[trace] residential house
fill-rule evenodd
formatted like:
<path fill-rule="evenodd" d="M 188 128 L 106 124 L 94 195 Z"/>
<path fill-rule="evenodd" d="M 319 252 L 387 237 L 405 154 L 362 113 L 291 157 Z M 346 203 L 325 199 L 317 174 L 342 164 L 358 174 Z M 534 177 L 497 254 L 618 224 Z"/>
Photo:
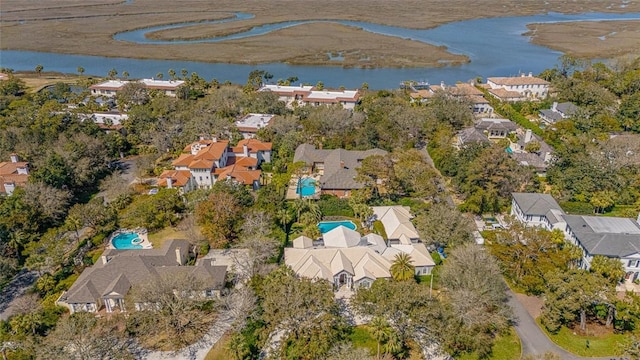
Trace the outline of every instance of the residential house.
<path fill-rule="evenodd" d="M 356 231 L 347 228 L 342 225 L 322 235 L 322 239 L 317 241 L 303 236 L 293 239 L 293 248 L 285 248 L 285 264 L 291 267 L 297 275 L 313 279 L 329 281 L 336 290 L 343 287 L 354 289 L 362 287 L 368 288 L 378 278 L 391 278 L 390 268 L 397 255 L 401 253 L 406 253 L 410 255 L 416 268 L 416 274 L 430 274 L 431 270 L 435 265 L 426 248 L 423 244 L 387 244 L 381 236 L 376 234 L 361 235 Z"/>
<path fill-rule="evenodd" d="M 167 80 L 145 79 L 137 80 L 137 82 L 143 85 L 146 89 L 159 91 L 168 96 L 175 97 L 177 93 L 178 88 L 186 82 L 179 80 Z M 125 85 L 133 81 L 121 80 L 109 80 L 107 81 L 90 86 L 91 94 L 95 96 L 115 97 L 117 93 L 123 89 Z"/>
<path fill-rule="evenodd" d="M 510 120 L 506 119 L 496 118 L 483 118 L 475 123 L 474 127 L 482 132 L 486 135 L 488 139 L 493 140 L 497 140 L 506 138 L 510 133 L 515 133 L 518 127 L 515 123 Z"/>
<path fill-rule="evenodd" d="M 405 206 L 374 206 L 372 209 L 374 218 L 382 223 L 385 230 L 388 241 L 392 244 L 402 244 L 409 245 L 420 241 L 420 237 L 415 227 L 411 221 L 413 217 L 410 213 L 409 207 Z"/>
<path fill-rule="evenodd" d="M 620 260 L 626 273 L 626 281 L 632 281 L 638 279 L 640 272 L 640 216 L 636 220 L 629 218 L 597 216 L 571 215 L 566 214 L 552 197 L 546 194 L 520 193 L 513 193 L 511 214 L 519 221 L 528 226 L 538 226 L 548 230 L 559 229 L 564 232 L 565 240 L 577 246 L 582 252 L 580 267 L 584 269 L 589 269 L 593 258 L 598 255 Z"/>
<path fill-rule="evenodd" d="M 0 195 L 4 195 L 11 196 L 17 187 L 23 186 L 27 184 L 29 173 L 29 162 L 22 162 L 17 154 L 10 154 L 10 162 L 0 162 Z"/>
<path fill-rule="evenodd" d="M 265 128 L 270 125 L 275 115 L 271 114 L 262 114 L 250 113 L 235 122 L 236 127 L 242 135 L 244 139 L 255 138 L 257 132 L 261 129 Z"/>
<path fill-rule="evenodd" d="M 128 119 L 128 115 L 125 113 L 121 113 L 118 111 L 110 111 L 108 112 L 97 112 L 89 114 L 78 114 L 79 119 L 82 121 L 90 120 L 97 124 L 100 128 L 104 130 L 108 133 L 110 131 L 117 131 L 122 129 L 123 125 L 122 123 Z"/>
<path fill-rule="evenodd" d="M 528 129 L 523 132 L 520 128 L 517 131 L 517 142 L 510 142 L 510 146 L 507 150 L 512 158 L 514 158 L 520 165 L 534 167 L 539 176 L 544 176 L 548 167 L 553 159 L 553 149 L 539 136 L 533 133 L 531 129 Z M 531 147 L 535 144 L 537 149 Z"/>
<path fill-rule="evenodd" d="M 364 188 L 364 184 L 356 180 L 357 174 L 357 169 L 365 158 L 375 155 L 385 156 L 387 152 L 380 149 L 374 149 L 363 151 L 352 151 L 341 149 L 330 150 L 316 149 L 314 145 L 308 144 L 301 144 L 296 150 L 294 156 L 294 162 L 304 162 L 307 167 L 307 171 L 311 173 L 317 173 L 320 177 L 318 183 L 321 190 L 321 194 L 329 194 L 341 197 L 349 197 L 352 190 Z"/>
<path fill-rule="evenodd" d="M 218 140 L 217 138 L 207 139 L 203 137 L 198 141 L 186 146 L 180 156 L 172 162 L 174 169 L 163 172 L 160 177 L 159 186 L 174 187 L 179 187 L 184 193 L 196 188 L 210 189 L 217 180 L 233 180 L 245 185 L 251 186 L 256 190 L 260 185 L 261 172 L 257 167 L 263 162 L 270 163 L 272 144 L 253 139 L 243 139 L 234 147 L 229 147 L 229 140 Z M 191 181 L 184 180 L 188 171 Z"/>
<path fill-rule="evenodd" d="M 487 90 L 490 95 L 504 102 L 514 102 L 523 101 L 527 100 L 527 97 L 519 92 L 507 90 L 502 88 L 496 88 L 494 89 L 489 87 Z"/>
<path fill-rule="evenodd" d="M 499 89 L 506 90 L 506 91 L 518 93 L 527 100 L 540 99 L 546 97 L 549 91 L 549 87 L 550 83 L 529 73 L 528 76 L 523 75 L 514 77 L 491 77 L 487 78 L 487 84 L 492 90 Z"/>
<path fill-rule="evenodd" d="M 510 215 L 514 216 L 518 221 L 528 226 L 532 226 L 541 227 L 547 230 L 559 229 L 564 231 L 565 224 L 564 217 L 565 213 L 560 206 L 552 196 L 548 194 L 532 193 L 512 193 L 512 202 Z"/>
<path fill-rule="evenodd" d="M 580 266 L 585 269 L 589 269 L 594 256 L 599 255 L 620 260 L 626 273 L 625 280 L 632 281 L 638 279 L 640 272 L 640 225 L 637 220 L 628 218 L 572 215 L 564 215 L 566 224 L 565 235 L 568 240 L 579 247 L 582 251 L 583 255 Z"/>
<path fill-rule="evenodd" d="M 98 262 L 92 266 L 85 269 L 69 289 L 61 295 L 56 304 L 69 308 L 71 313 L 83 311 L 96 313 L 104 309 L 108 313 L 119 311 L 128 311 L 125 303 L 125 299 L 130 290 L 135 287 L 152 281 L 161 280 L 165 277 L 192 276 L 201 281 L 204 286 L 202 296 L 210 297 L 219 296 L 225 282 L 226 266 L 214 266 L 212 261 L 202 261 L 194 266 L 187 266 L 187 261 L 191 255 L 190 251 L 191 245 L 187 240 L 169 240 L 159 249 L 145 249 L 123 250 L 109 249 L 104 251 Z M 135 309 L 139 310 L 145 307 L 146 303 L 134 303 Z"/>
<path fill-rule="evenodd" d="M 412 85 L 409 85 L 409 96 L 415 101 L 426 102 L 439 91 L 443 91 L 452 96 L 457 97 L 467 97 L 473 104 L 472 109 L 474 114 L 493 114 L 493 109 L 484 97 L 484 93 L 478 89 L 473 84 L 463 83 L 458 83 L 453 86 L 446 86 L 443 81 L 439 86 L 435 85 L 421 86 L 417 88 Z"/>
<path fill-rule="evenodd" d="M 288 107 L 293 107 L 293 104 L 300 105 L 307 105 L 314 106 L 340 104 L 346 109 L 352 110 L 359 101 L 360 95 L 358 90 L 318 90 L 311 86 L 302 86 L 265 85 L 257 91 L 267 91 L 272 92 L 278 95 L 280 101 L 284 101 Z"/>
<path fill-rule="evenodd" d="M 550 124 L 554 124 L 558 121 L 571 117 L 578 110 L 577 106 L 570 102 L 564 102 L 562 103 L 554 102 L 550 109 L 546 109 L 540 110 L 539 115 L 542 120 Z"/>

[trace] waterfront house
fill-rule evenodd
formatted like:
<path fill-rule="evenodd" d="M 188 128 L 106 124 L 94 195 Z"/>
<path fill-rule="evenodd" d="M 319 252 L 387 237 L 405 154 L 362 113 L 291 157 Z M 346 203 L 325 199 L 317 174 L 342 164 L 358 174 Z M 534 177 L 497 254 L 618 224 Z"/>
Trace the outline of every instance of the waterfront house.
<path fill-rule="evenodd" d="M 262 92 L 266 91 L 278 94 L 279 100 L 286 103 L 287 107 L 306 105 L 314 106 L 339 104 L 346 109 L 353 110 L 360 98 L 360 94 L 358 90 L 318 90 L 312 86 L 303 86 L 265 85 L 258 90 Z"/>
<path fill-rule="evenodd" d="M 537 77 L 534 77 L 530 72 L 527 76 L 521 73 L 521 76 L 509 77 L 491 77 L 487 78 L 487 85 L 492 89 L 500 89 L 511 92 L 519 93 L 524 98 L 529 100 L 545 98 L 548 95 L 550 82 Z"/>
<path fill-rule="evenodd" d="M 155 90 L 163 93 L 168 96 L 175 97 L 177 93 L 178 88 L 186 82 L 179 80 L 168 80 L 146 79 L 140 79 L 142 80 L 135 81 L 143 85 L 148 90 Z M 89 88 L 92 96 L 100 96 L 113 97 L 124 88 L 126 84 L 133 82 L 134 81 L 123 80 L 109 80 L 97 84 L 91 85 Z"/>

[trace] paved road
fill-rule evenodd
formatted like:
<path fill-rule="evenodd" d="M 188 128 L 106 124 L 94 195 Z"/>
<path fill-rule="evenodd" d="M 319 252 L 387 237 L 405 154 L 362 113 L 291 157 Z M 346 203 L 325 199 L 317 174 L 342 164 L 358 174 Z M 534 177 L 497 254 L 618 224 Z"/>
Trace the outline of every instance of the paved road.
<path fill-rule="evenodd" d="M 592 360 L 596 359 L 609 360 L 615 357 L 593 358 L 589 358 L 581 357 L 571 354 L 560 348 L 547 337 L 537 325 L 532 317 L 527 311 L 523 305 L 510 290 L 507 293 L 509 297 L 508 303 L 512 308 L 517 320 L 515 327 L 517 333 L 521 340 L 523 355 L 530 354 L 543 354 L 546 352 L 552 352 L 558 354 L 564 360 L 583 360 L 587 359 Z"/>
<path fill-rule="evenodd" d="M 12 281 L 4 288 L 0 294 L 0 320 L 6 320 L 14 313 L 14 304 L 15 300 L 22 296 L 29 287 L 34 283 L 37 278 L 36 272 L 32 271 L 24 271 L 24 270 L 17 275 L 16 275 Z"/>

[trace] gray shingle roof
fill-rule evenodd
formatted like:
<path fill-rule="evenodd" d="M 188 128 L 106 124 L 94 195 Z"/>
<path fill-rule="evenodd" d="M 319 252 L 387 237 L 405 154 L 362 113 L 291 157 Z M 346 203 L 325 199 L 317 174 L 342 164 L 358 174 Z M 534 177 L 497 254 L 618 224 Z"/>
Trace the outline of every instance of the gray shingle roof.
<path fill-rule="evenodd" d="M 474 127 L 470 127 L 460 131 L 458 135 L 461 144 L 478 143 L 476 142 L 485 143 L 489 143 L 490 141 L 484 133 L 480 130 Z"/>
<path fill-rule="evenodd" d="M 549 211 L 554 210 L 564 215 L 564 212 L 554 198 L 550 194 L 528 193 L 512 193 L 513 198 L 525 215 L 539 216 L 546 215 Z"/>
<path fill-rule="evenodd" d="M 615 257 L 623 257 L 640 252 L 640 226 L 633 219 L 608 217 L 565 215 L 564 217 L 567 225 L 575 235 L 578 241 L 587 251 L 590 255 L 601 255 Z"/>
<path fill-rule="evenodd" d="M 507 119 L 503 119 L 483 118 L 475 124 L 475 128 L 482 130 L 496 130 L 515 131 L 517 128 L 517 124 Z"/>
<path fill-rule="evenodd" d="M 540 116 L 544 118 L 549 120 L 552 122 L 556 122 L 562 120 L 563 118 L 561 114 L 550 109 L 542 109 L 544 110 L 540 110 Z"/>
<path fill-rule="evenodd" d="M 578 110 L 577 106 L 570 102 L 564 102 L 562 103 L 558 103 L 556 107 L 557 111 L 565 115 L 566 116 L 571 116 Z"/>
<path fill-rule="evenodd" d="M 302 144 L 296 149 L 294 157 L 294 162 L 303 161 L 308 165 L 312 165 L 315 163 L 324 163 L 324 174 L 320 179 L 320 186 L 324 189 L 358 189 L 363 187 L 362 183 L 355 181 L 357 174 L 356 168 L 360 166 L 361 161 L 370 156 L 377 155 L 385 156 L 387 152 L 380 149 L 372 149 L 364 151 L 354 151 L 341 149 L 329 150 L 321 150 L 310 144 Z"/>
<path fill-rule="evenodd" d="M 191 244 L 186 240 L 168 240 L 161 249 L 116 250 L 112 249 L 104 251 L 100 260 L 90 268 L 85 269 L 67 292 L 61 297 L 61 301 L 69 304 L 76 303 L 93 303 L 111 293 L 115 293 L 122 296 L 126 295 L 131 287 L 141 283 L 147 282 L 163 273 L 176 272 L 189 272 L 206 280 L 206 284 L 223 287 L 226 270 L 226 266 L 214 266 L 209 262 L 193 266 L 183 266 L 179 263 L 176 252 L 178 248 L 183 252 L 188 252 Z M 206 274 L 211 275 L 210 279 L 206 279 Z M 108 263 L 104 263 L 103 258 L 108 259 Z"/>

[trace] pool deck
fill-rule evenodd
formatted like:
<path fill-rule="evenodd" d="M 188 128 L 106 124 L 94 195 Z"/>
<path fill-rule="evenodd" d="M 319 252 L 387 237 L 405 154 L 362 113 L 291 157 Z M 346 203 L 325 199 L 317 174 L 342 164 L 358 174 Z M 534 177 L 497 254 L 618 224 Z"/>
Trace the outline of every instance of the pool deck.
<path fill-rule="evenodd" d="M 110 235 L 107 247 L 107 249 L 126 250 L 152 249 L 153 247 L 152 243 L 148 240 L 148 234 L 146 230 L 142 231 L 123 229 L 119 229 Z M 143 240 L 140 244 L 136 244 L 142 246 L 142 248 L 136 249 L 118 249 L 113 245 L 112 240 L 114 237 L 123 233 L 136 233 L 138 237 Z"/>
<path fill-rule="evenodd" d="M 296 193 L 297 185 L 297 178 L 294 174 L 289 182 L 289 183 L 286 195 L 286 200 L 293 200 L 301 197 Z M 317 191 L 314 195 L 308 196 L 303 196 L 303 198 L 308 199 L 319 199 L 320 195 L 320 189 L 316 186 Z M 303 179 L 311 177 L 313 179 L 318 183 L 321 175 L 315 175 L 313 176 L 303 176 Z"/>

